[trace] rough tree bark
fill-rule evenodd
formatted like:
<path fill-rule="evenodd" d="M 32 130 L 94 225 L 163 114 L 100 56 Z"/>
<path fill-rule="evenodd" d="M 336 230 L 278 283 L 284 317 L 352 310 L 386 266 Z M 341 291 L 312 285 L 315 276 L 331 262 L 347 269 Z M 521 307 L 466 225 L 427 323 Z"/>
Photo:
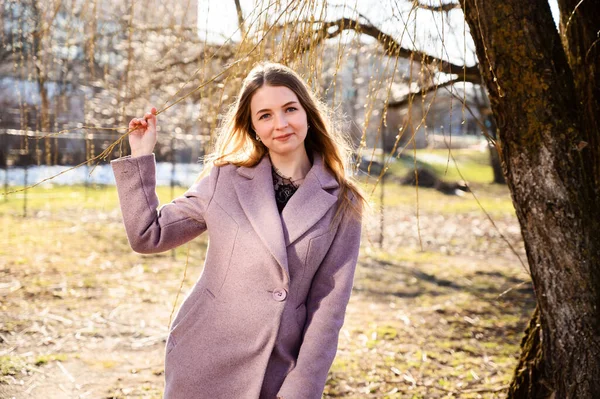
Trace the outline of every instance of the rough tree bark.
<path fill-rule="evenodd" d="M 506 184 L 506 182 L 502 166 L 501 158 L 496 146 L 492 145 L 489 145 L 490 163 L 493 173 L 493 183 L 498 184 Z M 494 118 L 491 117 L 488 119 L 490 124 L 488 132 L 497 144 L 496 145 L 500 145 L 498 136 L 496 123 Z"/>
<path fill-rule="evenodd" d="M 459 0 L 473 37 L 495 118 L 498 124 L 506 177 L 521 227 L 538 305 L 522 344 L 521 358 L 509 391 L 508 398 L 572 398 L 583 399 L 600 398 L 600 116 L 600 6 L 597 1 L 559 0 L 561 12 L 561 35 L 556 29 L 547 0 Z"/>
<path fill-rule="evenodd" d="M 490 105 L 487 93 L 483 84 L 479 84 L 477 89 L 474 93 L 473 103 L 478 107 L 479 114 L 483 116 L 483 123 L 486 130 L 486 138 L 488 137 L 492 139 L 494 143 L 488 142 L 488 148 L 490 156 L 490 163 L 493 173 L 493 183 L 498 184 L 506 184 L 505 178 L 498 149 L 500 147 L 499 138 L 497 132 L 498 128 L 495 120 L 493 116 L 490 112 Z"/>

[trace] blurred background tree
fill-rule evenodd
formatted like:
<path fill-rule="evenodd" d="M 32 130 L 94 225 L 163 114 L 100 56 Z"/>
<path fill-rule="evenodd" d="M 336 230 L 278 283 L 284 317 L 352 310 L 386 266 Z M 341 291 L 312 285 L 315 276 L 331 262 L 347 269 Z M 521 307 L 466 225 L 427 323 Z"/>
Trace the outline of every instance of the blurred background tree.
<path fill-rule="evenodd" d="M 443 54 L 444 40 L 464 41 L 464 25 L 458 31 L 454 20 L 427 16 L 433 12 L 422 5 L 401 1 L 378 5 L 378 12 L 371 17 L 365 15 L 372 7 L 340 5 L 322 1 L 283 2 L 230 2 L 235 8 L 237 31 L 224 37 L 222 32 L 213 32 L 215 19 L 223 18 L 223 12 L 208 3 L 199 7 L 197 1 L 181 0 L 167 7 L 156 0 L 141 3 L 97 0 L 91 2 L 54 0 L 47 2 L 2 0 L 1 7 L 4 23 L 0 64 L 0 90 L 5 98 L 0 117 L 0 132 L 7 136 L 7 152 L 25 148 L 37 164 L 77 164 L 102 152 L 119 136 L 119 132 L 105 129 L 123 128 L 128 120 L 152 104 L 160 108 L 180 100 L 176 108 L 166 113 L 161 120 L 162 135 L 157 152 L 158 159 L 192 163 L 207 150 L 220 113 L 231 103 L 245 73 L 255 62 L 266 59 L 286 63 L 298 70 L 330 105 L 347 116 L 348 129 L 357 147 L 381 148 L 390 156 L 399 156 L 406 147 L 461 146 L 459 138 L 452 144 L 451 136 L 494 137 L 493 129 L 485 128 L 490 112 L 482 114 L 481 100 L 475 105 L 481 78 L 471 48 L 454 49 L 453 58 L 470 58 L 470 64 L 449 62 Z M 428 37 L 420 38 L 413 32 L 418 20 L 433 20 Z M 113 156 L 122 155 L 128 150 L 119 145 Z M 440 26 L 447 31 L 445 38 L 434 31 Z M 43 140 L 24 140 L 23 136 L 48 137 Z M 503 177 L 497 174 L 494 181 L 501 182 Z"/>

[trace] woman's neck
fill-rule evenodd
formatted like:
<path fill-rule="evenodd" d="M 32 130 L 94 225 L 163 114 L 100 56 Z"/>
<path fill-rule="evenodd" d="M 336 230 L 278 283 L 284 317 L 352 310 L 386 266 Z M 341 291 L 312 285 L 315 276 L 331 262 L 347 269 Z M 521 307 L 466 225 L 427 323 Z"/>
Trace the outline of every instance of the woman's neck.
<path fill-rule="evenodd" d="M 286 156 L 282 156 L 273 152 L 269 152 L 269 156 L 272 164 L 280 173 L 286 177 L 290 178 L 294 181 L 302 180 L 310 170 L 312 165 L 304 147 L 302 150 L 295 154 Z"/>

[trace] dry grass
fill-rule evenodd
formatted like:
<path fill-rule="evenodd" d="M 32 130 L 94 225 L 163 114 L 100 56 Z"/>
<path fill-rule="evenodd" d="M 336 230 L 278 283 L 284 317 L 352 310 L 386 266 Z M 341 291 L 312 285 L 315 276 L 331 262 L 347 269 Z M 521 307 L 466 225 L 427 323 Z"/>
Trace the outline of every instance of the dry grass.
<path fill-rule="evenodd" d="M 162 393 L 163 353 L 169 318 L 184 269 L 186 246 L 177 251 L 175 259 L 171 253 L 149 256 L 136 255 L 129 249 L 121 223 L 114 189 L 90 190 L 85 194 L 83 188 L 61 188 L 49 190 L 39 189 L 30 191 L 29 218 L 20 217 L 21 199 L 15 197 L 0 205 L 0 310 L 0 396 L 24 398 L 160 398 Z M 416 233 L 415 203 L 402 200 L 412 189 L 390 188 L 400 198 L 387 211 L 384 249 L 368 244 L 378 241 L 378 218 L 367 221 L 354 292 L 340 339 L 339 351 L 326 387 L 326 397 L 385 398 L 500 397 L 513 372 L 522 330 L 534 306 L 528 276 L 481 212 L 456 206 L 452 212 L 436 212 L 434 205 L 421 209 L 420 225 L 424 248 L 421 252 Z M 190 260 L 185 289 L 189 289 L 200 273 L 207 242 L 201 238 L 190 244 Z M 520 236 L 513 213 L 498 211 L 496 223 L 520 252 Z M 430 190 L 421 190 L 422 197 L 434 203 L 457 203 L 470 200 L 451 198 Z M 489 197 L 498 197 L 499 209 L 510 209 L 510 199 L 495 192 Z M 160 191 L 161 199 L 169 198 L 169 188 Z"/>

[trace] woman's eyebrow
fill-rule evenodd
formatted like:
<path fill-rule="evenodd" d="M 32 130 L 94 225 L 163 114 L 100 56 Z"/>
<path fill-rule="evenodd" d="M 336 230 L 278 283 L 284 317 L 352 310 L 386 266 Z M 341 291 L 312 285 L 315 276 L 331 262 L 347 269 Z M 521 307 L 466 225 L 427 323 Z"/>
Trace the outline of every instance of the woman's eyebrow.
<path fill-rule="evenodd" d="M 290 101 L 281 106 L 281 108 L 285 108 L 285 107 L 290 105 L 293 104 L 298 103 L 295 101 Z M 262 109 L 256 112 L 256 114 L 258 114 L 262 112 L 266 112 L 271 110 L 269 109 Z"/>

